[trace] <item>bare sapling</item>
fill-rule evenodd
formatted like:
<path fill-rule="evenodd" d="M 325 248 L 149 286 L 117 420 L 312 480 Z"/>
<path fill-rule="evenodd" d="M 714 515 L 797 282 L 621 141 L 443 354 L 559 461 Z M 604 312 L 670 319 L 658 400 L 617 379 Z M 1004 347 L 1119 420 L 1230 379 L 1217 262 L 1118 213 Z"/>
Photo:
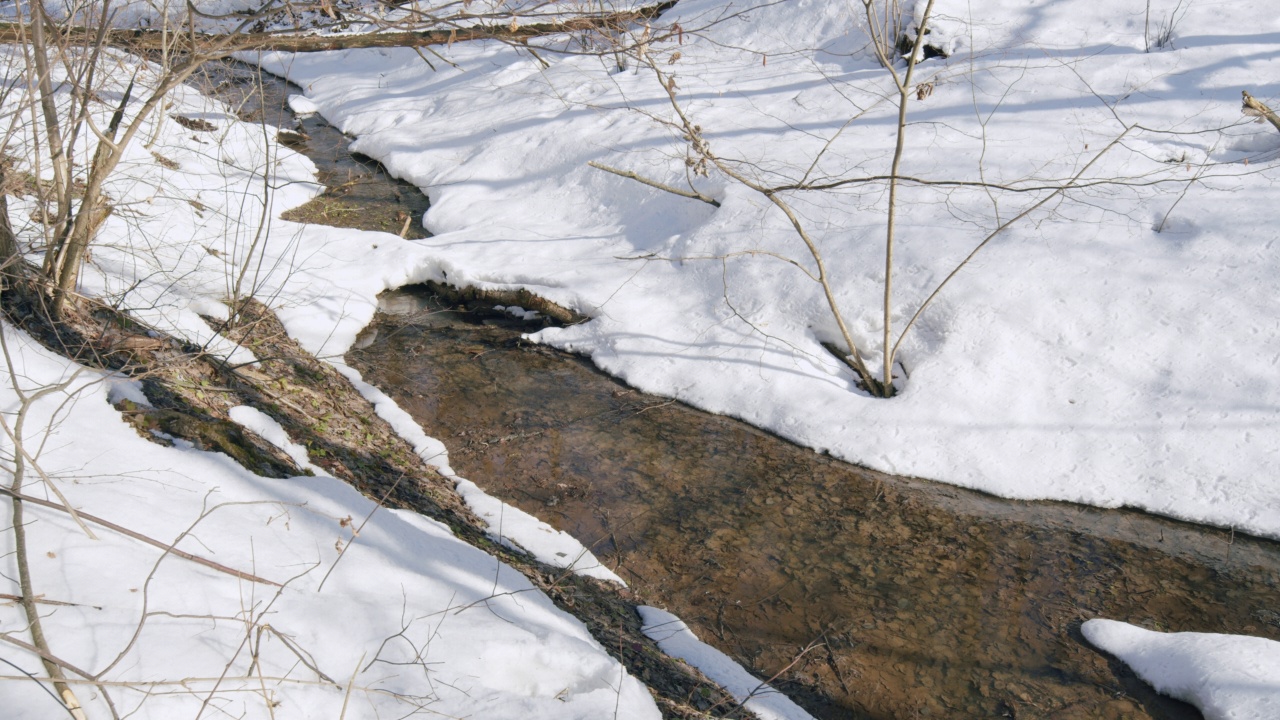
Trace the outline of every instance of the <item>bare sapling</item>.
<path fill-rule="evenodd" d="M 839 304 L 827 264 L 819 245 L 786 197 L 787 191 L 804 190 L 803 185 L 765 185 L 741 168 L 745 164 L 719 157 L 712 149 L 700 125 L 691 120 L 678 98 L 676 77 L 656 61 L 654 54 L 639 51 L 650 43 L 651 30 L 646 27 L 643 34 L 627 48 L 639 63 L 647 66 L 665 92 L 674 114 L 674 122 L 690 150 L 686 163 L 696 175 L 705 175 L 712 166 L 726 177 L 762 195 L 784 215 L 809 253 L 813 270 L 788 259 L 821 287 L 828 308 L 844 343 L 845 359 L 857 375 L 861 387 L 873 396 L 890 398 L 895 392 L 892 373 L 894 346 L 890 343 L 893 258 L 897 201 L 898 178 L 906 137 L 908 98 L 914 91 L 913 79 L 922 51 L 934 0 L 928 0 L 902 72 L 896 66 L 897 37 L 885 37 L 886 32 L 898 32 L 901 24 L 899 3 L 892 0 L 883 6 L 871 0 L 864 0 L 864 9 L 872 41 L 873 52 L 892 77 L 898 92 L 897 142 L 889 175 L 889 203 L 886 218 L 886 241 L 883 322 L 883 347 L 880 376 L 872 370 L 849 329 Z M 718 207 L 719 203 L 692 186 L 685 190 L 600 163 L 590 163 L 593 167 L 678 195 L 700 200 Z M 660 38 L 669 40 L 674 33 L 664 33 Z"/>
<path fill-rule="evenodd" d="M 881 63 L 891 75 L 898 94 L 898 108 L 895 147 L 888 182 L 888 203 L 886 215 L 885 265 L 883 287 L 883 319 L 882 372 L 878 391 L 872 390 L 873 394 L 887 398 L 895 393 L 892 372 L 896 347 L 891 345 L 892 329 L 892 301 L 894 258 L 895 226 L 898 208 L 897 197 L 901 164 L 906 139 L 907 125 L 907 111 L 910 95 L 914 92 L 913 81 L 917 64 L 920 58 L 935 0 L 928 0 L 917 28 L 915 40 L 906 59 L 906 71 L 900 75 L 894 64 L 883 53 L 885 39 L 873 40 L 873 46 Z M 874 22 L 874 0 L 864 0 L 868 23 L 874 34 L 877 30 Z"/>
<path fill-rule="evenodd" d="M 1151 0 L 1146 1 L 1144 16 L 1144 52 L 1149 53 L 1154 49 L 1172 48 L 1174 33 L 1177 27 L 1190 8 L 1191 3 L 1187 0 L 1178 0 L 1172 10 L 1166 15 L 1162 17 L 1157 17 L 1154 32 L 1152 27 Z"/>
<path fill-rule="evenodd" d="M 26 163 L 36 177 L 35 194 L 45 212 L 43 260 L 34 278 L 44 287 L 52 317 L 61 317 L 75 292 L 81 267 L 94 237 L 113 210 L 105 187 L 120 165 L 130 144 L 151 121 L 169 93 L 190 77 L 206 59 L 223 54 L 230 40 L 212 41 L 207 46 L 180 56 L 170 52 L 156 53 L 168 63 L 161 64 L 135 61 L 109 46 L 113 7 L 109 0 L 90 6 L 92 16 L 53 17 L 45 3 L 25 3 L 21 22 L 10 27 L 20 41 L 31 117 L 38 119 L 30 129 Z M 176 28 L 168 28 L 171 43 L 182 34 Z M 118 98 L 108 103 L 106 89 L 117 90 Z M 14 113 L 10 123 L 21 123 L 23 115 Z M 116 89 L 120 76 L 129 78 L 122 88 Z M 41 180 L 47 167 L 50 181 Z"/>
<path fill-rule="evenodd" d="M 0 327 L 0 350 L 3 354 L 7 376 L 19 403 L 12 421 L 0 413 L 0 424 L 11 451 L 8 458 L 0 458 L 0 462 L 6 461 L 12 480 L 6 492 L 11 502 L 11 524 L 14 547 L 14 559 L 17 566 L 19 602 L 26 616 L 28 629 L 31 639 L 30 650 L 39 657 L 60 701 L 75 720 L 87 720 L 80 700 L 67 680 L 65 666 L 52 651 L 36 602 L 37 595 L 29 561 L 30 553 L 26 532 L 25 504 L 22 498 L 29 471 L 43 476 L 51 490 L 57 489 L 41 470 L 27 444 L 28 430 L 26 426 L 34 408 L 46 397 L 60 393 L 65 393 L 75 385 L 80 373 L 75 372 L 59 382 L 23 389 L 22 375 L 14 360 L 6 332 Z M 85 532 L 93 539 L 93 533 L 77 518 Z"/>
<path fill-rule="evenodd" d="M 891 84 L 887 93 L 879 86 L 861 89 L 870 99 L 825 140 L 821 150 L 812 158 L 785 160 L 798 171 L 783 182 L 761 180 L 778 174 L 764 169 L 760 162 L 718 155 L 706 131 L 683 103 L 674 67 L 682 55 L 676 50 L 660 51 L 661 43 L 680 43 L 689 32 L 676 26 L 660 30 L 647 26 L 632 31 L 623 48 L 637 64 L 652 73 L 672 108 L 669 116 L 646 112 L 647 117 L 676 131 L 684 143 L 687 189 L 600 162 L 590 162 L 591 166 L 672 194 L 719 206 L 719 201 L 696 186 L 695 178 L 715 172 L 732 183 L 758 193 L 783 215 L 809 255 L 806 263 L 768 251 L 746 250 L 731 255 L 765 255 L 788 262 L 820 286 L 826 306 L 843 342 L 839 353 L 855 374 L 858 386 L 873 397 L 890 398 L 898 391 L 898 373 L 905 372 L 898 360 L 903 343 L 938 296 L 993 240 L 1059 201 L 1075 189 L 1103 187 L 1150 187 L 1169 182 L 1186 186 L 1202 179 L 1202 173 L 1189 180 L 1166 172 L 1156 178 L 1094 177 L 1100 161 L 1134 132 L 1161 132 L 1122 121 L 1113 103 L 1098 98 L 1116 123 L 1117 132 L 1091 151 L 1088 145 L 1068 176 L 1049 179 L 1035 177 L 1003 182 L 988 181 L 979 160 L 978 179 L 935 179 L 916 176 L 903 171 L 910 130 L 909 106 L 929 96 L 933 80 L 918 78 L 935 1 L 926 2 L 910 32 L 896 38 L 883 36 L 886 27 L 901 28 L 905 23 L 886 23 L 887 13 L 897 6 L 883 0 L 862 0 L 869 47 Z M 855 338 L 838 299 L 836 278 L 821 245 L 792 201 L 807 193 L 831 194 L 846 188 L 876 185 L 883 187 L 888 201 L 877 209 L 884 232 L 884 262 L 876 343 Z M 903 187 L 908 185 L 945 191 L 965 189 L 983 191 L 992 201 L 990 216 L 972 248 L 901 316 L 908 317 L 899 330 L 894 324 L 895 308 L 901 310 L 894 284 Z M 895 141 L 887 172 L 814 179 L 814 170 L 839 138 L 852 125 L 883 101 L 895 103 Z M 1010 212 L 1001 211 L 1001 197 L 1028 198 Z M 712 258 L 677 258 L 726 260 L 729 255 Z"/>
<path fill-rule="evenodd" d="M 32 0 L 15 5 L 14 22 L 0 23 L 0 36 L 22 50 L 22 81 L 2 90 L 24 96 L 8 103 L 9 137 L 24 125 L 27 145 L 23 168 L 42 180 L 34 188 L 40 204 L 48 209 L 43 219 L 42 260 L 38 269 L 13 266 L 43 287 L 51 316 L 60 318 L 75 295 L 80 272 L 95 235 L 114 211 L 107 187 L 139 133 L 153 143 L 170 94 L 208 62 L 248 50 L 290 50 L 303 52 L 360 47 L 424 47 L 442 61 L 448 62 L 430 46 L 488 37 L 536 52 L 526 41 L 539 35 L 592 30 L 653 15 L 658 7 L 618 10 L 609 7 L 568 9 L 550 0 L 514 9 L 503 7 L 475 11 L 467 2 L 426 9 L 410 5 L 370 8 L 322 0 L 285 4 L 270 0 L 245 11 L 223 16 L 205 14 L 189 3 L 178 13 L 164 2 L 148 28 L 115 27 L 116 5 L 110 0 L 101 0 L 56 10 L 46 3 Z M 242 270 L 230 295 L 239 296 L 246 279 Z M 0 231 L 0 253 L 6 252 L 5 235 Z M 368 29 L 363 32 L 348 32 L 356 24 Z M 146 53 L 147 61 L 132 55 L 133 51 Z"/>

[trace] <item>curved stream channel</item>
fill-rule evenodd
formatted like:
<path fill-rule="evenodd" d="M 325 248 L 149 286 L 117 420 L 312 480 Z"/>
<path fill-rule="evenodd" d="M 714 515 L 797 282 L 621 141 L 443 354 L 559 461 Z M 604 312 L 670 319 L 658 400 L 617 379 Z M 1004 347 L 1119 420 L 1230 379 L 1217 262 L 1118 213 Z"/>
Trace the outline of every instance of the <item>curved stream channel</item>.
<path fill-rule="evenodd" d="M 1009 501 L 935 483 L 879 474 L 832 460 L 736 421 L 637 392 L 597 371 L 584 359 L 521 341 L 542 325 L 516 320 L 486 305 L 449 303 L 423 290 L 407 289 L 383 297 L 382 312 L 347 360 L 449 446 L 453 468 L 491 493 L 577 536 L 630 583 L 641 598 L 679 614 L 698 634 L 792 696 L 818 718 L 1199 718 L 1196 709 L 1156 694 L 1120 663 L 1090 648 L 1078 627 L 1087 618 L 1108 616 L 1158 630 L 1244 633 L 1280 639 L 1277 586 L 1280 581 L 1280 544 L 1128 511 Z M 426 200 L 343 150 L 348 140 L 315 118 L 303 125 L 310 138 L 297 145 L 330 175 L 344 174 L 344 203 L 361 187 L 363 227 L 398 226 L 405 212 L 419 220 Z M 267 81 L 276 105 L 295 88 Z"/>

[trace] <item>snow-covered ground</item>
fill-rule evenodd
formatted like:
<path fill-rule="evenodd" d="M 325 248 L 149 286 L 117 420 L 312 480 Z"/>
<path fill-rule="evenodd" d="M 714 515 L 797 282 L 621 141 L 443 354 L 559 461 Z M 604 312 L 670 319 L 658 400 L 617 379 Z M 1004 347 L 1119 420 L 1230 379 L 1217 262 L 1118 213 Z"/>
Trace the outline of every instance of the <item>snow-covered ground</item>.
<path fill-rule="evenodd" d="M 944 290 L 903 341 L 899 357 L 910 375 L 900 396 L 881 402 L 853 389 L 852 374 L 818 344 L 839 337 L 818 285 L 772 253 L 814 267 L 786 218 L 761 195 L 714 172 L 694 183 L 721 207 L 674 196 L 587 166 L 593 160 L 679 186 L 685 184 L 685 143 L 665 122 L 674 114 L 653 72 L 641 66 L 618 72 L 612 55 L 535 58 L 499 44 L 454 46 L 449 57 L 461 67 L 431 70 L 412 49 L 265 56 L 263 66 L 292 78 L 327 118 L 357 138 L 354 146 L 425 189 L 434 202 L 425 223 L 436 236 L 423 242 L 451 283 L 526 287 L 595 317 L 587 325 L 539 333 L 540 341 L 590 354 L 596 364 L 640 388 L 734 416 L 856 463 L 1021 498 L 1053 498 L 1109 507 L 1125 506 L 1280 538 L 1280 491 L 1265 473 L 1280 449 L 1280 318 L 1271 280 L 1277 275 L 1275 179 L 1280 132 L 1240 115 L 1242 88 L 1267 101 L 1278 94 L 1280 20 L 1269 2 L 1187 2 L 1168 47 L 1144 53 L 1144 2 L 937 0 L 935 42 L 953 53 L 918 68 L 931 93 L 911 106 L 902 173 L 932 181 L 982 181 L 1026 191 L 910 183 L 901 191 L 893 306 L 895 336 L 922 301 L 985 235 L 1041 199 L 1083 167 L 1132 126 L 1081 178 L 1082 188 L 1057 196 L 991 242 Z M 780 3 L 686 0 L 654 24 L 654 36 L 679 24 L 684 34 L 648 48 L 714 151 L 767 184 L 885 175 L 890 169 L 896 116 L 891 79 L 868 53 L 858 3 L 800 0 Z M 821 248 L 852 334 L 871 359 L 880 349 L 886 185 L 877 181 L 851 184 L 837 191 L 784 194 Z M 1171 10 L 1152 4 L 1152 27 Z"/>
<path fill-rule="evenodd" d="M 7 368 L 0 395 L 5 420 L 4 467 L 12 472 L 19 409 L 31 397 L 19 445 L 32 456 L 21 492 L 92 515 L 156 541 L 151 545 L 91 521 L 83 532 L 68 513 L 28 503 L 24 528 L 44 631 L 56 656 L 102 681 L 119 714 L 137 717 L 398 717 L 417 710 L 446 717 L 659 718 L 649 691 L 598 645 L 581 622 L 559 610 L 521 574 L 458 539 L 443 525 L 409 512 L 381 510 L 351 487 L 326 475 L 280 480 L 258 477 L 224 456 L 183 443 L 168 448 L 145 441 L 108 402 L 122 397 L 146 404 L 138 385 L 82 368 L 41 348 L 20 330 L 4 327 Z M 163 115 L 148 148 L 137 142 L 107 190 L 117 209 L 103 227 L 82 281 L 83 290 L 116 302 L 143 321 L 241 361 L 253 356 L 212 333 L 198 314 L 226 315 L 222 301 L 245 269 L 242 289 L 273 303 L 306 347 L 340 352 L 372 315 L 378 291 L 427 275 L 427 254 L 390 235 L 296 225 L 273 217 L 318 193 L 311 162 L 274 142 L 274 130 L 240 122 L 224 107 L 185 87 L 172 96 L 168 114 L 204 120 L 214 129 L 192 131 Z M 35 655 L 6 642 L 0 696 L 5 718 L 59 716 L 58 701 L 23 673 L 44 674 Z M 0 611 L 5 638 L 29 642 L 16 579 L 13 532 L 0 534 L 7 587 Z M 230 417 L 287 450 L 303 469 L 315 470 L 273 419 L 241 406 Z M 12 198 L 11 216 L 20 235 L 34 243 L 40 238 L 30 198 Z M 91 717 L 111 716 L 97 687 L 83 681 L 72 686 Z M 259 579 L 249 580 L 164 552 L 169 545 Z M 428 461 L 449 470 L 438 442 L 412 437 Z M 533 537 L 550 529 L 526 522 Z"/>
<path fill-rule="evenodd" d="M 582 352 L 629 383 L 748 421 L 860 464 L 1015 496 L 1132 507 L 1280 538 L 1280 492 L 1265 474 L 1280 449 L 1280 328 L 1272 280 L 1280 269 L 1274 182 L 1280 133 L 1239 116 L 1240 89 L 1276 105 L 1280 16 L 1264 1 L 1190 2 L 1167 47 L 1144 53 L 1144 2 L 938 0 L 934 41 L 952 54 L 920 66 L 923 99 L 913 104 L 902 172 L 937 182 L 902 188 L 892 323 L 900 329 L 927 295 L 990 230 L 1031 206 L 1105 150 L 1080 183 L 995 238 L 947 287 L 902 343 L 905 389 L 892 400 L 869 399 L 819 343 L 839 337 L 816 284 L 782 256 L 812 266 L 787 220 L 761 195 L 714 172 L 693 182 L 720 207 L 667 194 L 585 165 L 592 160 L 682 185 L 686 154 L 665 91 L 645 68 L 617 70 L 613 56 L 540 54 L 547 64 L 500 44 L 455 44 L 435 72 L 412 49 L 262 56 L 261 63 L 303 85 L 309 103 L 358 140 L 355 146 L 430 193 L 429 240 L 297 225 L 274 218 L 317 193 L 309 162 L 184 88 L 168 112 L 212 121 L 216 131 L 192 131 L 164 118 L 150 147 L 137 143 L 108 190 L 118 209 L 105 223 L 81 285 L 149 323 L 243 362 L 248 352 L 214 336 L 198 315 L 220 315 L 235 284 L 270 303 L 305 348 L 336 360 L 373 315 L 378 291 L 425 279 L 531 290 L 596 318 L 536 339 Z M 385 716 L 417 700 L 443 715 L 546 718 L 656 717 L 647 691 L 520 576 L 415 515 L 379 510 L 355 539 L 349 522 L 369 516 L 373 504 L 333 479 L 263 480 L 219 455 L 146 443 L 106 404 L 107 394 L 136 391 L 85 371 L 72 387 L 38 401 L 25 429 L 43 469 L 76 507 L 157 539 L 185 550 L 287 586 L 283 589 L 218 573 L 100 529 L 92 541 L 65 514 L 28 509 L 36 591 L 52 602 L 45 623 L 55 652 L 75 666 L 152 691 L 113 693 L 122 710 L 158 718 L 228 712 L 249 717 Z M 686 0 L 653 27 L 685 31 L 648 49 L 716 153 L 767 184 L 885 175 L 896 136 L 890 78 L 868 54 L 857 2 Z M 823 251 L 841 308 L 867 356 L 879 351 L 886 185 L 871 180 L 828 191 L 784 194 Z M 1143 667 L 1143 638 L 1103 625 L 1089 637 L 1169 692 L 1230 699 L 1234 674 L 1175 678 L 1189 663 Z M 18 408 L 16 387 L 39 388 L 74 370 L 6 327 L 16 371 L 0 388 L 6 413 Z M 518 536 L 504 508 L 471 498 L 503 537 L 594 565 L 530 517 Z M 50 716 L 55 702 L 15 671 L 0 683 L 0 705 L 19 718 Z M 414 429 L 388 399 L 365 389 L 426 459 L 449 473 L 444 447 Z M 30 202 L 11 198 L 11 214 L 28 240 L 38 232 Z M 289 447 L 284 433 L 247 409 L 237 419 Z M 5 631 L 25 638 L 19 607 L 0 604 Z M 4 658 L 37 673 L 35 657 L 15 649 Z M 53 498 L 50 484 L 28 476 L 26 492 Z M 1260 692 L 1280 694 L 1271 675 Z M 1152 7 L 1155 26 L 1171 7 Z"/>
<path fill-rule="evenodd" d="M 1123 660 L 1160 692 L 1193 704 L 1210 720 L 1257 720 L 1280 717 L 1280 643 L 1262 638 L 1191 632 L 1161 633 L 1110 620 L 1091 620 L 1083 624 L 1082 632 L 1091 643 Z"/>
<path fill-rule="evenodd" d="M 650 718 L 660 717 L 646 689 L 602 650 L 579 621 L 558 610 L 520 574 L 454 537 L 448 528 L 410 512 L 380 509 L 344 482 L 325 476 L 270 480 L 249 473 L 221 454 L 148 443 L 107 403 L 113 380 L 82 371 L 67 391 L 40 400 L 28 418 L 25 439 L 42 467 L 77 508 L 158 541 L 283 586 L 251 581 L 209 569 L 90 522 L 91 540 L 67 514 L 28 505 L 26 530 L 31 564 L 46 635 L 56 656 L 102 678 L 120 714 L 154 718 L 233 717 L 399 717 L 417 708 L 447 717 Z M 42 675 L 36 657 L 5 644 L 8 667 L 0 684 L 0 704 L 8 718 L 56 717 L 63 713 L 53 699 L 15 669 Z M 18 385 L 29 392 L 59 382 L 74 372 L 71 363 L 38 347 L 27 336 L 6 327 L 6 344 L 19 370 Z M 0 623 L 19 640 L 27 637 L 21 608 L 8 601 L 0 607 Z M 97 689 L 84 683 L 73 687 L 91 717 L 110 717 Z M 25 493 L 56 500 L 34 472 L 27 477 Z M 2 392 L 6 413 L 17 408 L 11 381 Z M 0 547 L 12 558 L 12 533 L 5 532 Z"/>

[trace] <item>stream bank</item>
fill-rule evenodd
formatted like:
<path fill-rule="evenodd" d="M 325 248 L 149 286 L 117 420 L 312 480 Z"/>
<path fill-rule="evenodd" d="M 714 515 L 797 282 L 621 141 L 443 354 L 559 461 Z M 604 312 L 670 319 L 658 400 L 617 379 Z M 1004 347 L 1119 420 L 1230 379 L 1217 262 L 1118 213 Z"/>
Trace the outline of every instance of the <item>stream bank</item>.
<path fill-rule="evenodd" d="M 1280 574 L 1280 544 L 1125 510 L 1106 510 L 1060 503 L 1010 501 L 935 483 L 885 475 L 838 462 L 731 419 L 709 415 L 670 400 L 643 395 L 594 369 L 588 361 L 520 339 L 542 327 L 480 303 L 453 303 L 424 290 L 410 288 L 383 296 L 381 315 L 348 360 L 449 447 L 452 467 L 491 493 L 578 537 L 650 603 L 662 605 L 762 678 L 783 672 L 775 684 L 820 718 L 978 717 L 1198 718 L 1195 708 L 1157 694 L 1122 664 L 1092 649 L 1078 632 L 1081 621 L 1095 617 L 1120 619 L 1155 630 L 1237 633 L 1280 639 L 1280 615 L 1273 610 Z"/>
<path fill-rule="evenodd" d="M 490 538 L 487 523 L 477 518 L 458 495 L 452 481 L 425 462 L 344 376 L 297 345 L 269 308 L 248 298 L 230 323 L 205 318 L 217 333 L 252 350 L 260 360 L 251 367 L 231 366 L 195 347 L 137 325 L 111 307 L 89 300 L 64 322 L 50 323 L 33 293 L 9 292 L 4 295 L 7 316 L 50 348 L 85 363 L 142 378 L 150 408 L 126 401 L 116 407 L 144 438 L 162 444 L 186 440 L 199 449 L 225 452 L 245 467 L 263 475 L 305 482 L 304 471 L 268 441 L 228 421 L 229 409 L 243 404 L 265 413 L 307 450 L 309 462 L 345 481 L 383 507 L 411 510 L 448 526 L 456 536 L 521 573 L 563 611 L 581 621 L 598 643 L 649 689 L 664 719 L 753 718 L 729 695 L 690 666 L 663 653 L 642 631 L 635 598 L 624 588 L 550 566 Z M 237 62 L 211 63 L 203 77 L 205 90 L 228 104 L 247 120 L 260 120 L 284 142 L 313 158 L 328 189 L 314 201 L 288 213 L 294 221 L 394 232 L 408 238 L 425 237 L 420 221 L 429 201 L 417 188 L 390 177 L 377 162 L 348 153 L 350 139 L 317 117 L 293 118 L 286 97 L 302 90 Z"/>

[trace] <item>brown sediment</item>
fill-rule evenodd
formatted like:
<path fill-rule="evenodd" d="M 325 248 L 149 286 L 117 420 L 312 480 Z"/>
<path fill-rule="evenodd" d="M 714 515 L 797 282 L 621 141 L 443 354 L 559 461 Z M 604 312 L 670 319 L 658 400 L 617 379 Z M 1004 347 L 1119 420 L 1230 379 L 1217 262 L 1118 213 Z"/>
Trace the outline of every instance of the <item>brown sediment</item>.
<path fill-rule="evenodd" d="M 884 475 L 838 462 L 738 422 L 635 391 L 595 370 L 586 360 L 522 341 L 520 332 L 538 329 L 475 303 L 463 307 L 422 292 L 401 292 L 384 304 L 401 314 L 379 316 L 372 344 L 350 354 L 348 360 L 449 446 L 453 468 L 490 492 L 579 537 L 647 599 L 680 614 L 699 635 L 765 678 L 787 667 L 804 646 L 822 644 L 780 675 L 777 684 L 819 718 L 971 717 L 1196 718 L 1196 709 L 1156 694 L 1122 665 L 1088 646 L 1078 631 L 1082 620 L 1106 616 L 1158 630 L 1240 633 L 1280 639 L 1280 616 L 1273 609 L 1280 576 L 1280 544 L 1125 510 L 1105 510 L 1062 503 L 1010 501 L 926 481 Z"/>

